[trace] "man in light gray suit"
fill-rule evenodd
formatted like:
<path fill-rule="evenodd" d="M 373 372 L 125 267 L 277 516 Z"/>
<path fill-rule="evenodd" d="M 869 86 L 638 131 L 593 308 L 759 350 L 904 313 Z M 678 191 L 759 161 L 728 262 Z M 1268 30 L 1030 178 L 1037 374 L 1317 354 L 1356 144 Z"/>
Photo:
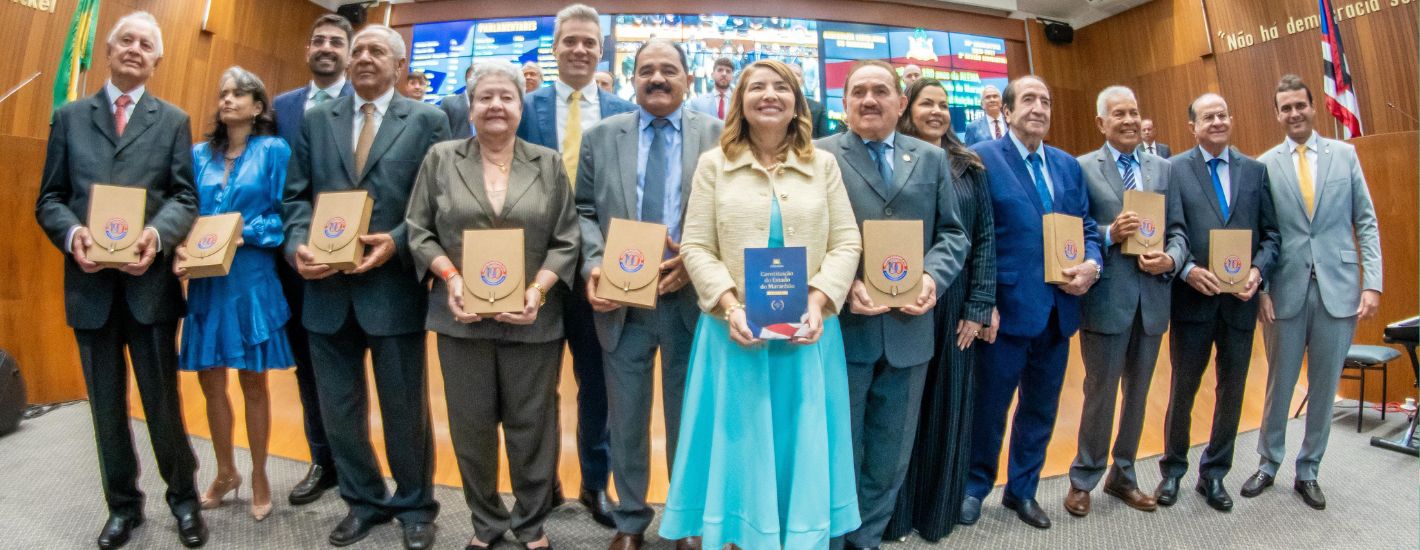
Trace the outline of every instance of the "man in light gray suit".
<path fill-rule="evenodd" d="M 981 107 L 985 112 L 984 116 L 968 124 L 965 133 L 965 143 L 969 146 L 982 142 L 1001 138 L 1009 129 L 1007 120 L 1002 110 L 1002 97 L 998 87 L 991 85 L 985 85 L 981 92 L 982 96 Z"/>
<path fill-rule="evenodd" d="M 1343 365 L 1358 319 L 1368 319 L 1376 313 L 1382 289 L 1382 256 L 1375 209 L 1353 145 L 1319 136 L 1313 129 L 1315 113 L 1310 90 L 1298 76 L 1283 75 L 1274 95 L 1277 118 L 1288 138 L 1259 158 L 1268 170 L 1282 244 L 1278 262 L 1263 291 L 1259 306 L 1269 367 L 1264 415 L 1258 446 L 1261 457 L 1258 471 L 1242 486 L 1241 495 L 1252 498 L 1272 484 L 1285 454 L 1285 432 L 1293 390 L 1298 380 L 1304 353 L 1308 359 L 1308 409 L 1304 440 L 1296 459 L 1294 488 L 1309 506 L 1324 510 L 1326 501 L 1316 479 L 1329 434 L 1334 397 Z"/>
<path fill-rule="evenodd" d="M 849 310 L 841 316 L 849 379 L 852 426 L 861 526 L 857 530 L 833 541 L 833 547 L 877 548 L 895 506 L 898 491 L 905 477 L 915 436 L 928 363 L 935 352 L 934 317 L 929 314 L 944 291 L 960 273 L 968 243 L 957 214 L 950 169 L 943 149 L 894 131 L 906 104 L 898 74 L 887 62 L 859 61 L 849 71 L 844 82 L 847 132 L 816 141 L 815 146 L 836 156 L 855 216 L 861 222 L 868 220 L 922 220 L 924 251 L 920 291 L 915 303 L 895 310 L 874 303 L 861 279 L 854 281 L 849 297 Z"/>
<path fill-rule="evenodd" d="M 342 547 L 364 539 L 374 525 L 400 519 L 407 549 L 432 548 L 438 507 L 432 491 L 433 443 L 426 387 L 424 322 L 428 291 L 416 276 L 404 220 L 411 188 L 428 148 L 449 136 L 447 120 L 438 108 L 397 95 L 394 88 L 407 63 L 401 35 L 382 25 L 368 25 L 354 37 L 349 75 L 356 94 L 332 100 L 305 111 L 300 135 L 293 144 L 284 199 L 286 254 L 306 283 L 302 324 L 309 332 L 321 412 L 338 473 L 340 492 L 350 511 L 329 536 L 331 544 Z M 317 263 L 307 245 L 314 201 L 320 192 L 366 189 L 374 201 L 367 235 L 358 238 L 367 249 L 359 266 L 344 273 Z M 398 487 L 389 495 L 368 437 L 368 395 L 365 358 L 367 350 L 372 358 L 375 388 L 379 398 L 389 467 Z"/>
<path fill-rule="evenodd" d="M 473 136 L 473 127 L 469 117 L 470 111 L 470 104 L 467 88 L 456 93 L 444 97 L 439 104 L 439 108 L 444 112 L 448 119 L 452 139 L 463 139 Z M 471 63 L 464 73 L 464 82 L 466 87 L 475 65 Z"/>
<path fill-rule="evenodd" d="M 1123 210 L 1126 190 L 1166 194 L 1169 184 L 1169 163 L 1147 152 L 1135 152 L 1141 140 L 1141 124 L 1136 97 L 1128 87 L 1110 86 L 1097 96 L 1097 126 L 1107 139 L 1104 147 L 1079 157 L 1093 219 L 1110 220 L 1103 230 L 1107 249 L 1102 278 L 1082 299 L 1081 346 L 1086 372 L 1077 454 L 1070 471 L 1071 486 L 1063 504 L 1070 514 L 1082 517 L 1090 512 L 1090 492 L 1105 477 L 1104 492 L 1122 500 L 1127 506 L 1147 512 L 1157 509 L 1156 500 L 1138 489 L 1134 465 L 1145 415 L 1149 389 L 1162 338 L 1169 321 L 1170 284 L 1188 256 L 1181 234 L 1167 234 L 1163 250 L 1132 257 L 1123 254 L 1123 243 L 1141 234 L 1147 237 L 1166 234 L 1166 225 L 1182 223 L 1179 205 L 1170 203 L 1176 214 L 1144 224 L 1137 212 Z M 1117 393 L 1124 394 L 1118 433 L 1111 453 L 1110 445 Z M 1113 465 L 1105 475 L 1112 455 Z"/>
<path fill-rule="evenodd" d="M 645 500 L 649 483 L 650 421 L 656 351 L 661 351 L 662 383 L 668 466 L 674 463 L 682 400 L 694 328 L 698 317 L 696 297 L 677 251 L 692 178 L 700 153 L 717 146 L 723 123 L 715 118 L 684 107 L 683 99 L 691 81 L 683 50 L 673 43 L 659 39 L 649 41 L 636 51 L 633 78 L 640 110 L 608 117 L 588 131 L 581 144 L 576 199 L 582 232 L 583 262 L 581 266 L 603 356 L 609 409 L 610 456 L 619 502 L 612 515 L 617 531 L 610 549 L 641 549 L 644 534 L 655 514 Z M 613 217 L 662 224 L 668 227 L 667 253 L 660 265 L 659 299 L 655 310 L 631 309 L 596 297 L 606 233 Z M 697 548 L 692 540 L 677 541 L 677 548 Z"/>

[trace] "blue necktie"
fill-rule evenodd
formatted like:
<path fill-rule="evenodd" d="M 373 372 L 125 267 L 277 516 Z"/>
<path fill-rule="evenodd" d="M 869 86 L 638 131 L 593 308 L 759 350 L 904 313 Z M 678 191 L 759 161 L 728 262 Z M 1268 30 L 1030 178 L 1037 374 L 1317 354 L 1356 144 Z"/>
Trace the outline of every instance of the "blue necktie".
<path fill-rule="evenodd" d="M 1222 213 L 1225 222 L 1230 216 L 1230 209 L 1227 196 L 1221 182 L 1218 171 L 1218 166 L 1223 162 L 1222 159 L 1216 157 L 1207 161 L 1213 185 Z"/>
<path fill-rule="evenodd" d="M 1027 158 L 1035 184 L 1036 189 L 1042 204 L 1043 210 L 1047 213 L 1053 212 L 1053 203 L 1052 196 L 1048 188 L 1042 168 L 1042 162 L 1039 153 L 1030 153 Z"/>
<path fill-rule="evenodd" d="M 641 221 L 655 223 L 664 223 L 664 205 L 667 168 L 666 152 L 668 148 L 667 139 L 664 132 L 670 121 L 664 118 L 656 118 L 651 122 L 653 137 L 647 156 L 641 203 Z"/>
<path fill-rule="evenodd" d="M 1128 154 L 1121 154 L 1117 162 L 1118 166 L 1123 172 L 1123 190 L 1133 190 L 1137 188 L 1136 176 L 1134 168 L 1135 160 L 1133 156 Z"/>
<path fill-rule="evenodd" d="M 886 153 L 887 144 L 880 141 L 871 141 L 867 143 L 868 146 L 886 189 L 890 190 L 894 188 L 893 171 L 891 159 L 890 155 Z"/>

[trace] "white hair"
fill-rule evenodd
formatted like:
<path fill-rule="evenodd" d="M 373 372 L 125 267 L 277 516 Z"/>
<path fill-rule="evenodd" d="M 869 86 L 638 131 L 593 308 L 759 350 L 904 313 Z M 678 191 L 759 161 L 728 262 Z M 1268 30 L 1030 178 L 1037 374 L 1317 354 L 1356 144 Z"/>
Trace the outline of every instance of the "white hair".
<path fill-rule="evenodd" d="M 1097 111 L 1097 116 L 1104 117 L 1108 115 L 1108 102 L 1114 98 L 1126 98 L 1131 101 L 1137 102 L 1136 96 L 1130 88 L 1119 85 L 1114 85 L 1105 88 L 1098 94 L 1096 103 Z"/>
<path fill-rule="evenodd" d="M 163 55 L 163 42 L 161 29 L 156 19 L 149 13 L 145 11 L 135 11 L 120 18 L 113 26 L 108 36 L 106 43 L 111 46 L 117 42 L 123 29 L 132 24 L 149 26 L 154 32 L 156 53 L 160 59 Z"/>
<path fill-rule="evenodd" d="M 558 12 L 556 16 L 554 30 L 554 41 L 560 41 L 562 27 L 565 22 L 572 20 L 578 20 L 590 22 L 597 25 L 600 30 L 600 20 L 598 12 L 593 8 L 587 5 L 578 3 L 567 6 Z M 599 31 L 597 39 L 599 43 L 601 39 Z"/>
<path fill-rule="evenodd" d="M 523 87 L 523 77 L 512 63 L 493 61 L 483 61 L 474 65 L 472 74 L 467 83 L 467 93 L 471 97 L 475 94 L 478 84 L 490 77 L 499 77 L 506 78 L 517 91 L 518 97 L 521 103 L 525 91 Z"/>
<path fill-rule="evenodd" d="M 525 70 L 530 69 L 536 70 L 540 75 L 542 72 L 541 67 L 534 62 L 525 62 L 521 67 L 521 70 Z"/>
<path fill-rule="evenodd" d="M 387 26 L 375 24 L 364 26 L 359 32 L 355 34 L 351 41 L 352 46 L 364 36 L 368 34 L 378 34 L 383 35 L 385 41 L 395 55 L 397 59 L 406 59 L 406 47 L 403 38 L 398 32 Z"/>

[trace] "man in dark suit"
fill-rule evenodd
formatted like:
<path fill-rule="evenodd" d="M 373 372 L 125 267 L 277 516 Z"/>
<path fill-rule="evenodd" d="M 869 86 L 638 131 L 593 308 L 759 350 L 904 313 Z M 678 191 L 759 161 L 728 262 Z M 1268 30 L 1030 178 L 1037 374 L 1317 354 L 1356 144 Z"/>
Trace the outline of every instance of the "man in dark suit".
<path fill-rule="evenodd" d="M 1090 513 L 1090 493 L 1104 477 L 1104 491 L 1133 508 L 1150 512 L 1157 508 L 1154 498 L 1138 489 L 1134 465 L 1145 415 L 1149 389 L 1163 333 L 1168 329 L 1170 283 L 1187 256 L 1186 244 L 1179 235 L 1167 235 L 1167 223 L 1181 223 L 1177 215 L 1145 221 L 1136 212 L 1123 210 L 1125 193 L 1131 190 L 1165 195 L 1169 185 L 1169 163 L 1146 152 L 1135 152 L 1140 140 L 1138 105 L 1132 90 L 1115 85 L 1102 90 L 1097 99 L 1097 125 L 1107 141 L 1100 149 L 1079 157 L 1093 219 L 1110 221 L 1103 229 L 1106 259 L 1102 279 L 1082 300 L 1081 349 L 1085 365 L 1084 398 L 1075 460 L 1070 470 L 1071 485 L 1063 505 L 1069 513 L 1081 517 Z M 1124 255 L 1125 241 L 1141 237 L 1160 237 L 1164 249 L 1135 256 Z M 1123 393 L 1118 432 L 1111 452 L 1116 396 Z"/>
<path fill-rule="evenodd" d="M 1155 142 L 1154 122 L 1150 119 L 1143 119 L 1140 126 L 1140 130 L 1142 135 L 1142 139 L 1138 146 L 1140 151 L 1152 154 L 1164 159 L 1171 158 L 1171 150 L 1167 144 Z"/>
<path fill-rule="evenodd" d="M 617 531 L 610 550 L 638 550 L 655 513 L 646 501 L 651 440 L 650 423 L 656 353 L 660 351 L 668 472 L 674 462 L 683 394 L 694 328 L 699 316 L 696 296 L 677 251 L 693 173 L 701 153 L 717 146 L 723 124 L 714 116 L 692 110 L 682 100 L 691 81 L 683 51 L 672 42 L 656 39 L 647 42 L 636 52 L 634 79 L 640 111 L 612 116 L 588 131 L 582 146 L 576 195 L 582 233 L 582 271 L 604 354 L 610 415 L 610 457 L 620 502 L 614 514 Z M 606 233 L 613 217 L 667 225 L 668 230 L 667 255 L 660 263 L 659 295 L 655 310 L 629 308 L 594 297 L 601 275 Z M 684 550 L 698 547 L 693 541 L 681 540 L 675 546 Z"/>
<path fill-rule="evenodd" d="M 418 280 L 408 248 L 404 216 L 414 178 L 429 147 L 449 137 L 448 121 L 437 108 L 396 95 L 394 87 L 406 67 L 405 45 L 399 33 L 380 25 L 369 25 L 354 36 L 350 75 L 356 95 L 327 102 L 306 111 L 300 136 L 294 142 L 285 195 L 286 254 L 307 282 L 302 323 L 309 332 L 323 419 L 339 475 L 340 493 L 349 506 L 349 513 L 330 535 L 330 543 L 340 547 L 364 539 L 371 527 L 397 517 L 403 525 L 405 547 L 415 550 L 432 547 L 438 506 L 432 492 L 433 446 L 426 390 L 424 322 L 427 291 Z M 327 265 L 315 264 L 308 242 L 313 202 L 320 192 L 366 189 L 374 200 L 368 234 L 359 238 L 367 248 L 361 264 L 347 272 L 338 272 Z M 367 350 L 371 353 L 389 466 L 398 488 L 389 496 L 368 439 L 368 395 L 364 357 Z"/>
<path fill-rule="evenodd" d="M 1165 427 L 1165 454 L 1159 465 L 1163 477 L 1155 493 L 1158 503 L 1167 506 L 1176 502 L 1181 477 L 1187 472 L 1193 402 L 1216 345 L 1216 396 L 1210 438 L 1199 466 L 1200 477 L 1195 488 L 1214 509 L 1228 512 L 1234 503 L 1222 483 L 1231 466 L 1257 318 L 1258 302 L 1252 299 L 1277 257 L 1279 234 L 1267 171 L 1264 165 L 1230 147 L 1231 119 L 1223 97 L 1210 93 L 1193 100 L 1188 109 L 1188 117 L 1198 145 L 1171 159 L 1168 202 L 1180 205 L 1183 225 L 1169 228 L 1187 241 L 1189 254 L 1179 275 L 1185 284 L 1172 285 L 1170 348 L 1172 368 L 1171 392 Z M 1252 237 L 1252 265 L 1242 294 L 1220 295 L 1219 278 L 1210 271 L 1210 231 L 1214 229 L 1250 229 Z"/>
<path fill-rule="evenodd" d="M 637 111 L 636 105 L 601 90 L 592 78 L 602 53 L 602 34 L 597 11 L 583 4 L 573 4 L 560 11 L 556 17 L 553 51 L 558 63 L 558 80 L 550 87 L 542 87 L 526 96 L 518 137 L 560 151 L 571 181 L 578 182 L 578 163 L 584 133 L 602 119 L 619 113 Z M 610 470 L 607 391 L 601 349 L 594 325 L 592 309 L 586 298 L 584 277 L 580 273 L 574 282 L 572 297 L 566 303 L 564 325 L 578 387 L 577 438 L 582 487 L 579 498 L 597 522 L 609 527 L 616 526 L 611 513 L 616 506 L 607 494 Z"/>
<path fill-rule="evenodd" d="M 1008 409 L 1014 396 L 1020 396 L 1013 420 L 1007 482 L 1002 504 L 1015 511 L 1021 520 L 1037 528 L 1049 528 L 1050 520 L 1034 498 L 1055 418 L 1071 340 L 1080 323 L 1080 299 L 1101 276 L 1101 237 L 1088 210 L 1088 200 L 1079 163 L 1065 152 L 1042 143 L 1051 123 L 1051 96 L 1045 82 L 1036 76 L 1024 76 L 1008 84 L 1002 101 L 1010 129 L 1003 138 L 978 144 L 972 147 L 982 159 L 988 173 L 997 239 L 997 306 L 976 367 L 976 385 L 969 472 L 960 521 L 969 525 L 979 519 L 981 503 L 994 486 Z M 1061 272 L 1070 282 L 1056 286 L 1045 282 L 1042 215 L 1059 213 L 1082 218 L 1084 262 Z"/>
<path fill-rule="evenodd" d="M 181 543 L 191 548 L 204 545 L 207 535 L 194 486 L 196 462 L 185 431 L 177 383 L 176 326 L 185 311 L 182 291 L 172 271 L 172 250 L 184 240 L 197 214 L 188 115 L 146 91 L 146 85 L 163 55 L 161 31 L 152 15 L 138 11 L 120 18 L 106 40 L 110 77 L 98 94 L 68 104 L 54 112 L 35 217 L 51 242 L 65 254 L 65 318 L 76 334 L 99 453 L 99 467 L 110 516 L 96 541 L 99 549 L 120 548 L 143 521 L 144 496 L 137 486 L 139 468 L 129 424 L 126 349 L 137 385 L 160 474 L 169 487 L 165 498 L 177 521 Z M 102 267 L 87 258 L 96 240 L 86 222 L 94 184 L 119 185 L 147 190 L 143 226 L 107 230 L 107 243 L 125 238 L 113 232 L 141 231 L 135 245 L 140 260 L 115 269 Z"/>
<path fill-rule="evenodd" d="M 827 115 L 826 109 L 823 103 L 808 96 L 808 91 L 805 85 L 802 66 L 797 63 L 789 63 L 788 65 L 793 73 L 798 77 L 800 85 L 804 90 L 810 112 L 810 117 L 813 127 L 813 137 L 817 139 L 829 136 L 835 133 L 831 131 L 830 120 Z"/>
<path fill-rule="evenodd" d="M 470 110 L 470 103 L 467 88 L 444 97 L 439 104 L 439 108 L 447 115 L 452 139 L 464 139 L 473 136 L 473 127 L 469 116 Z M 465 70 L 463 83 L 467 86 L 468 81 L 472 74 L 474 64 L 470 63 L 469 67 Z"/>
<path fill-rule="evenodd" d="M 353 95 L 353 89 L 346 79 L 345 70 L 349 60 L 349 46 L 353 31 L 348 21 L 339 15 L 327 14 L 318 18 L 312 26 L 311 37 L 306 46 L 306 58 L 313 79 L 307 85 L 282 93 L 273 100 L 278 134 L 293 146 L 301 135 L 301 126 L 306 110 L 336 98 Z M 295 371 L 304 418 L 305 432 L 312 460 L 306 476 L 292 488 L 288 501 L 295 506 L 316 501 L 328 489 L 337 485 L 337 472 L 323 424 L 307 332 L 301 322 L 287 322 L 286 329 L 296 363 Z M 277 262 L 277 272 L 294 320 L 301 320 L 305 281 L 288 262 Z"/>
<path fill-rule="evenodd" d="M 936 351 L 933 307 L 961 271 L 968 242 L 959 221 L 949 167 L 944 150 L 895 131 L 906 102 L 897 72 L 886 62 L 873 60 L 856 62 L 846 75 L 844 86 L 848 132 L 816 141 L 815 146 L 836 156 L 855 216 L 861 224 L 869 220 L 921 220 L 922 226 L 923 258 L 915 303 L 895 309 L 874 303 L 863 280 L 854 280 L 848 297 L 849 311 L 841 315 L 848 374 L 859 509 L 862 526 L 833 543 L 839 547 L 843 541 L 854 548 L 877 549 L 890 519 L 911 457 L 928 363 Z"/>
<path fill-rule="evenodd" d="M 994 85 L 987 85 L 982 88 L 982 97 L 981 106 L 986 115 L 967 125 L 965 135 L 965 143 L 969 146 L 986 141 L 1000 139 L 1009 128 L 1006 117 L 1002 112 L 1001 92 Z"/>

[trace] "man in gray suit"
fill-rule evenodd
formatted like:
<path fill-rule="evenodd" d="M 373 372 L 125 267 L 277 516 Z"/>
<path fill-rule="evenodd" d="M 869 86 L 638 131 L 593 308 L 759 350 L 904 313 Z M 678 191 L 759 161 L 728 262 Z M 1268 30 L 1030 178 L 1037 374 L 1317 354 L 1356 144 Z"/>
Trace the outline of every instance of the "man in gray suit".
<path fill-rule="evenodd" d="M 1143 119 L 1140 125 L 1140 130 L 1142 135 L 1142 139 L 1138 146 L 1140 151 L 1152 154 L 1164 159 L 1171 158 L 1171 148 L 1166 144 L 1156 142 L 1154 124 L 1151 119 Z"/>
<path fill-rule="evenodd" d="M 444 97 L 439 104 L 439 108 L 444 112 L 448 119 L 452 139 L 463 139 L 473 136 L 473 127 L 469 117 L 470 111 L 470 102 L 467 88 L 456 93 Z M 475 65 L 471 63 L 464 73 L 464 82 L 466 87 Z"/>
<path fill-rule="evenodd" d="M 1001 138 L 1010 129 L 1002 109 L 1002 98 L 999 89 L 992 85 L 985 85 L 981 92 L 982 96 L 981 107 L 986 115 L 967 125 L 964 142 L 969 146 L 982 142 Z"/>
<path fill-rule="evenodd" d="M 161 31 L 151 14 L 137 11 L 119 19 L 106 40 L 110 78 L 96 95 L 64 105 L 54 113 L 38 200 L 35 207 L 37 221 L 50 240 L 64 255 L 65 314 L 77 340 L 99 454 L 99 466 L 109 517 L 96 542 L 101 549 L 122 547 L 143 520 L 144 496 L 137 486 L 139 468 L 129 424 L 127 371 L 131 363 L 160 474 L 168 486 L 166 501 L 177 520 L 181 543 L 189 547 L 202 546 L 207 536 L 194 486 L 195 459 L 185 430 L 177 383 L 176 327 L 185 310 L 182 290 L 172 272 L 170 251 L 184 240 L 199 210 L 194 189 L 189 116 L 145 89 L 163 54 Z M 135 245 L 140 260 L 116 269 L 104 268 L 88 259 L 88 251 L 97 244 L 86 223 L 94 184 L 123 185 L 147 190 L 143 228 L 111 223 L 106 232 L 110 243 L 130 231 L 142 232 Z"/>
<path fill-rule="evenodd" d="M 1382 289 L 1382 256 L 1375 209 L 1353 145 L 1321 137 L 1313 129 L 1315 113 L 1310 89 L 1296 75 L 1283 75 L 1274 95 L 1277 118 L 1288 137 L 1260 158 L 1268 170 L 1282 243 L 1277 265 L 1264 288 L 1259 304 L 1269 368 L 1265 407 L 1258 448 L 1261 457 L 1258 471 L 1242 486 L 1241 495 L 1252 498 L 1272 484 L 1285 454 L 1285 434 L 1292 393 L 1299 377 L 1303 355 L 1308 357 L 1308 409 L 1304 440 L 1296 460 L 1294 488 L 1311 508 L 1325 509 L 1326 500 L 1316 480 L 1329 435 L 1334 397 L 1343 365 L 1358 319 L 1368 319 L 1376 313 Z"/>
<path fill-rule="evenodd" d="M 581 271 L 587 282 L 585 294 L 594 311 L 596 330 L 602 347 L 609 408 L 610 456 L 619 502 L 612 515 L 618 531 L 609 547 L 613 550 L 641 549 L 644 534 L 655 514 L 645 500 L 649 481 L 650 421 L 656 352 L 660 350 L 668 469 L 674 462 L 683 394 L 694 328 L 699 314 L 696 297 L 678 253 L 684 211 L 689 197 L 692 178 L 700 153 L 717 146 L 723 123 L 711 116 L 684 107 L 683 99 L 693 77 L 687 71 L 684 51 L 671 42 L 655 38 L 636 51 L 633 80 L 640 110 L 608 117 L 588 131 L 581 145 L 576 198 L 583 236 Z M 659 296 L 655 310 L 631 309 L 597 297 L 606 232 L 613 217 L 662 224 L 668 227 L 666 258 L 660 264 Z M 677 548 L 699 547 L 690 540 L 677 541 Z"/>
<path fill-rule="evenodd" d="M 1097 96 L 1097 125 L 1107 140 L 1102 148 L 1079 157 L 1093 219 L 1110 220 L 1103 230 L 1107 249 L 1102 278 L 1082 299 L 1081 347 L 1086 373 L 1077 454 L 1070 471 L 1071 486 L 1063 504 L 1070 514 L 1082 517 L 1090 512 L 1090 492 L 1105 477 L 1104 493 L 1120 498 L 1127 506 L 1144 511 L 1156 510 L 1156 501 L 1138 489 L 1134 465 L 1145 415 L 1149 389 L 1163 334 L 1169 325 L 1169 286 L 1188 255 L 1182 234 L 1176 231 L 1164 238 L 1164 249 L 1129 258 L 1123 252 L 1123 243 L 1141 234 L 1149 237 L 1166 232 L 1166 223 L 1182 223 L 1176 215 L 1144 224 L 1136 212 L 1123 210 L 1126 190 L 1165 194 L 1169 186 L 1169 163 L 1147 152 L 1134 153 L 1140 141 L 1140 119 L 1135 94 L 1124 86 L 1110 86 Z M 1117 394 L 1124 394 L 1118 433 L 1111 453 L 1110 444 Z M 1105 476 L 1111 455 L 1114 463 Z"/>
<path fill-rule="evenodd" d="M 350 78 L 356 95 L 328 101 L 305 112 L 300 136 L 293 145 L 284 200 L 287 257 L 307 281 L 302 323 L 308 331 L 322 415 L 337 467 L 341 494 L 350 511 L 329 537 L 332 544 L 342 547 L 365 538 L 371 527 L 397 517 L 403 525 L 405 547 L 413 549 L 431 548 L 438 505 L 432 491 L 433 448 L 426 387 L 424 322 L 427 291 L 417 278 L 409 250 L 404 219 L 411 187 L 428 148 L 450 136 L 446 117 L 436 108 L 395 94 L 395 87 L 406 66 L 405 44 L 398 33 L 382 25 L 370 25 L 354 36 Z M 340 273 L 326 265 L 316 263 L 308 245 L 313 201 L 320 192 L 366 189 L 374 200 L 368 234 L 359 238 L 367 248 L 360 266 Z M 366 350 L 371 354 L 389 466 L 398 488 L 389 496 L 368 438 L 368 397 L 365 361 Z"/>
<path fill-rule="evenodd" d="M 834 542 L 834 547 L 877 548 L 895 506 L 897 493 L 905 477 L 914 440 L 928 363 L 935 352 L 934 318 L 929 313 L 960 272 L 967 249 L 967 239 L 958 218 L 949 166 L 943 149 L 894 131 L 906 104 L 897 72 L 884 61 L 859 61 L 849 71 L 844 82 L 847 132 L 815 141 L 816 147 L 835 155 L 856 217 L 860 223 L 867 220 L 921 220 L 924 246 L 923 273 L 916 303 L 896 309 L 874 304 L 862 280 L 855 280 L 849 295 L 849 311 L 841 316 L 848 369 L 853 436 L 861 527 Z"/>
<path fill-rule="evenodd" d="M 1154 495 L 1159 504 L 1168 506 L 1177 501 L 1180 479 L 1188 470 L 1192 409 L 1196 395 L 1215 348 L 1216 397 L 1210 437 L 1199 465 L 1199 479 L 1195 488 L 1216 511 L 1231 511 L 1233 502 L 1222 481 L 1230 470 L 1250 362 L 1257 315 L 1257 301 L 1251 299 L 1274 266 L 1279 246 L 1276 217 L 1266 167 L 1229 146 L 1232 120 L 1225 100 L 1212 92 L 1197 98 L 1188 107 L 1188 117 L 1198 146 L 1170 159 L 1168 202 L 1182 208 L 1182 224 L 1171 224 L 1168 231 L 1183 236 L 1189 252 L 1179 275 L 1183 282 L 1172 286 L 1170 345 L 1172 372 L 1170 399 L 1165 424 L 1165 452 L 1160 464 L 1162 479 Z M 1251 230 L 1252 264 L 1242 294 L 1220 294 L 1220 279 L 1209 270 L 1211 229 Z"/>

